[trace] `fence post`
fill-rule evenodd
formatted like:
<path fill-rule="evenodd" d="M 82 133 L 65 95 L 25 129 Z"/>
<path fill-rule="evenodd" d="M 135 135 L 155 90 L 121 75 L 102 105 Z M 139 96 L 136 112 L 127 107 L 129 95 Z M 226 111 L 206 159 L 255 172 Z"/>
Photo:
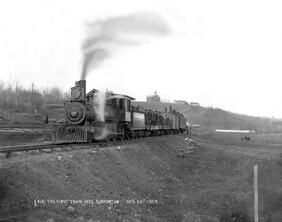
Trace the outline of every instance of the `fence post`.
<path fill-rule="evenodd" d="M 258 222 L 258 166 L 256 163 L 254 166 L 254 222 Z"/>

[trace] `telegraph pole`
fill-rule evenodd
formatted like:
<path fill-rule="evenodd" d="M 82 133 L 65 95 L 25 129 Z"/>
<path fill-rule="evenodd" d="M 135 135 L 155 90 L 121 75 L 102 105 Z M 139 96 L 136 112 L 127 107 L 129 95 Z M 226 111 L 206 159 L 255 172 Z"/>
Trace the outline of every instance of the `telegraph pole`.
<path fill-rule="evenodd" d="M 34 83 L 32 83 L 32 87 L 31 96 L 31 112 L 33 112 L 34 108 L 34 103 L 33 105 L 34 101 L 34 97 L 33 99 L 34 95 L 33 93 L 34 89 Z"/>

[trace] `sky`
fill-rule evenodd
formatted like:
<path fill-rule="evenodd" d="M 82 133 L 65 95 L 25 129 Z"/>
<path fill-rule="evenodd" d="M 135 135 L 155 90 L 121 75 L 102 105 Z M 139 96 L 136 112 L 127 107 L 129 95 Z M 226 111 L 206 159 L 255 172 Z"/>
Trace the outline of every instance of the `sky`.
<path fill-rule="evenodd" d="M 97 41 L 90 47 L 103 47 L 108 50 L 105 56 L 87 70 L 87 92 L 94 88 L 100 90 L 109 90 L 134 97 L 140 101 L 145 101 L 147 95 L 157 92 L 163 100 L 184 100 L 188 102 L 198 102 L 203 106 L 210 106 L 237 113 L 255 116 L 282 118 L 282 101 L 281 84 L 282 62 L 282 1 L 239 0 L 235 1 L 217 0 L 171 0 L 105 0 L 101 1 L 95 0 L 12 0 L 0 2 L 0 81 L 18 81 L 25 87 L 30 87 L 33 82 L 38 89 L 46 87 L 57 86 L 67 92 L 81 76 L 85 52 L 84 44 L 87 39 L 105 37 L 102 41 Z M 164 32 L 157 32 L 159 28 L 165 28 Z M 154 25 L 148 26 L 150 20 Z"/>

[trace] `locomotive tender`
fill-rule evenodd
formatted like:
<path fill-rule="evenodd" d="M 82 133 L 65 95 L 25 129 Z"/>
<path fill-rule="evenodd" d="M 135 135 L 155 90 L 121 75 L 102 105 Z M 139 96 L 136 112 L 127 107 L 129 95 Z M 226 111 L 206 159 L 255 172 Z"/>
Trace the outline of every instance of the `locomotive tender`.
<path fill-rule="evenodd" d="M 74 87 L 71 88 L 71 100 L 65 102 L 66 110 L 66 121 L 64 125 L 59 127 L 55 130 L 55 141 L 82 142 L 87 142 L 103 140 L 120 140 L 169 134 L 183 133 L 186 129 L 186 120 L 183 115 L 177 112 L 163 112 L 151 110 L 145 110 L 139 106 L 135 107 L 131 105 L 131 101 L 135 99 L 127 95 L 115 94 L 111 92 L 102 93 L 94 88 L 86 94 L 86 80 L 81 80 L 76 82 Z"/>

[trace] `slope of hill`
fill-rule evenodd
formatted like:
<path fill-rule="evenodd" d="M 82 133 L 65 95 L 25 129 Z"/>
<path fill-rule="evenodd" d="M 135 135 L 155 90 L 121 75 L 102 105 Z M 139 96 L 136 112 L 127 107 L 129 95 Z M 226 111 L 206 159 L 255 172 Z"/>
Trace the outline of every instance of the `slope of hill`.
<path fill-rule="evenodd" d="M 160 102 L 158 103 L 138 101 L 134 101 L 131 103 L 135 106 L 139 105 L 147 109 L 151 109 L 161 111 L 165 110 L 166 107 L 168 111 L 170 107 L 183 114 L 190 124 L 198 124 L 203 125 L 210 128 L 233 129 L 244 129 L 255 130 L 259 132 L 268 133 L 282 133 L 282 121 L 277 119 L 265 118 L 259 117 L 255 117 L 233 113 L 216 108 L 195 107 L 190 105 L 186 105 L 173 103 L 164 103 Z"/>
<path fill-rule="evenodd" d="M 281 141 L 277 144 L 260 144 L 268 141 L 267 137 L 259 141 L 245 142 L 225 134 L 217 136 L 207 140 L 199 134 L 190 135 L 201 145 L 195 147 L 185 141 L 186 134 L 182 135 L 165 136 L 136 140 L 116 146 L 105 147 L 101 149 L 90 148 L 86 149 L 77 149 L 66 152 L 60 152 L 29 154 L 14 154 L 8 159 L 2 157 L 0 164 L 0 221 L 45 221 L 92 222 L 96 221 L 137 222 L 169 222 L 173 221 L 190 222 L 200 221 L 205 222 L 253 221 L 253 164 L 259 164 L 259 199 L 260 221 L 281 221 L 282 216 L 281 207 L 282 154 L 281 147 Z"/>

